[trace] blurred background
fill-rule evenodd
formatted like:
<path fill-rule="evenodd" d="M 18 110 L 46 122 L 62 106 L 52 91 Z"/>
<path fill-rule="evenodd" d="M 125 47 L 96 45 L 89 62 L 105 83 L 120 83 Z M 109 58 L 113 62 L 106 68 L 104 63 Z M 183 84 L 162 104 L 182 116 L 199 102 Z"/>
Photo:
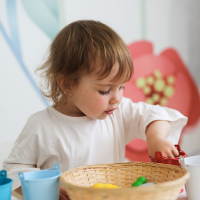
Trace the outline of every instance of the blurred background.
<path fill-rule="evenodd" d="M 52 40 L 61 29 L 68 24 L 76 20 L 85 19 L 91 19 L 100 21 L 106 24 L 115 30 L 124 40 L 129 47 L 135 67 L 135 76 L 127 85 L 127 89 L 124 94 L 135 102 L 142 101 L 152 104 L 158 104 L 177 109 L 189 118 L 188 124 L 182 134 L 180 144 L 181 148 L 189 155 L 196 155 L 200 154 L 200 123 L 199 123 L 200 111 L 200 25 L 199 21 L 200 17 L 200 1 L 196 0 L 161 0 L 103 0 L 99 1 L 91 0 L 7 0 L 0 0 L 0 65 L 1 69 L 0 78 L 1 83 L 0 88 L 1 93 L 0 108 L 0 170 L 2 167 L 2 161 L 8 156 L 15 141 L 26 123 L 29 116 L 34 113 L 47 107 L 52 102 L 47 102 L 40 93 L 39 88 L 39 83 L 40 79 L 35 75 L 34 71 L 45 59 L 45 54 Z M 147 152 L 146 144 L 139 141 L 128 144 L 127 149 L 127 160 L 138 160 L 143 154 Z"/>

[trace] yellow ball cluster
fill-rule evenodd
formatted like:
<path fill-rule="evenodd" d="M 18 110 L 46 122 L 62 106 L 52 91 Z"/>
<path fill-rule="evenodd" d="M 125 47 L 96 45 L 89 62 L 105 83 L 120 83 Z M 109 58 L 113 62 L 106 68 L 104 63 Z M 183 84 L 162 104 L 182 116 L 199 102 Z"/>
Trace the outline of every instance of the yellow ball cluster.
<path fill-rule="evenodd" d="M 118 189 L 120 188 L 116 186 L 111 184 L 107 184 L 97 183 L 93 185 L 92 188 L 105 189 Z"/>

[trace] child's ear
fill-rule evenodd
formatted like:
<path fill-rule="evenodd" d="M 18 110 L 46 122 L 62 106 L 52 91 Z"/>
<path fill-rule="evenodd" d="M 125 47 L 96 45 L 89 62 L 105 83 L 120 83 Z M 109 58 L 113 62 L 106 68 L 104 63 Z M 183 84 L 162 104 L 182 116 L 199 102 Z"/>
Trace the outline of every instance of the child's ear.
<path fill-rule="evenodd" d="M 60 88 L 63 92 L 65 95 L 67 93 L 67 89 L 66 85 L 65 81 L 66 82 L 65 80 L 66 78 L 64 74 L 60 74 L 58 75 L 56 80 L 58 85 L 59 85 Z"/>

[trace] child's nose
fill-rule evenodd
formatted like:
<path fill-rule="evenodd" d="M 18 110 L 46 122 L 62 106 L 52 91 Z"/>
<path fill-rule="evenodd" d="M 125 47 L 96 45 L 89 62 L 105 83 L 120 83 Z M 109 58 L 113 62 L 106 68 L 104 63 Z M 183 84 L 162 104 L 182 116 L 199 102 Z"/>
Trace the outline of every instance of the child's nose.
<path fill-rule="evenodd" d="M 121 94 L 118 92 L 117 92 L 113 94 L 110 100 L 110 104 L 116 104 L 120 102 L 122 97 L 121 98 Z"/>

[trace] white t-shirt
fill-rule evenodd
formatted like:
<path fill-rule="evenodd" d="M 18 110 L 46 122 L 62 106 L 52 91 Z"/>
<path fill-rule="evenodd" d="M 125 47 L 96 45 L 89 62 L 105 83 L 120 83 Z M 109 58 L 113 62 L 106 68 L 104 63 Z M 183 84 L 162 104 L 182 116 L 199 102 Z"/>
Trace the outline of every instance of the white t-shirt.
<path fill-rule="evenodd" d="M 32 115 L 23 129 L 14 146 L 9 157 L 4 162 L 4 167 L 8 172 L 8 177 L 13 178 L 13 190 L 20 186 L 19 178 L 17 178 L 18 172 L 25 172 L 35 170 L 45 169 L 53 167 L 54 163 L 59 163 L 60 167 L 60 171 L 64 172 L 73 168 L 85 165 L 108 163 L 124 162 L 125 156 L 125 145 L 134 138 L 140 138 L 146 140 L 145 131 L 146 126 L 153 121 L 158 120 L 164 120 L 171 121 L 171 132 L 168 138 L 173 144 L 177 144 L 183 127 L 187 124 L 187 118 L 177 111 L 167 108 L 158 106 L 154 106 L 144 103 L 134 103 L 129 99 L 123 98 L 118 108 L 114 113 L 103 120 L 92 119 L 86 116 L 82 117 L 71 117 L 58 112 L 54 107 L 50 106 L 43 110 Z"/>

